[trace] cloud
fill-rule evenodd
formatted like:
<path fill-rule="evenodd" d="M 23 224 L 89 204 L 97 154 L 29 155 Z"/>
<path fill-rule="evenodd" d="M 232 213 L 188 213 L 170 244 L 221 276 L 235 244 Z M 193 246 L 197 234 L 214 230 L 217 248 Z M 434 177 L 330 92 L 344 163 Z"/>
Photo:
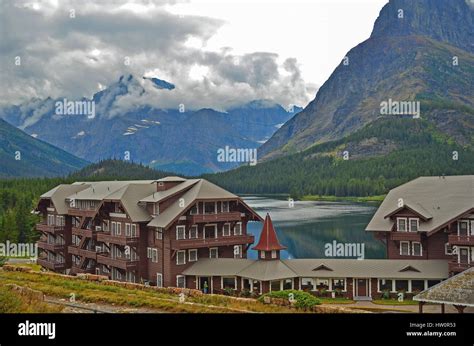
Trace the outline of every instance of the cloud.
<path fill-rule="evenodd" d="M 0 102 L 4 104 L 19 103 L 33 98 L 64 97 L 71 99 L 91 96 L 99 90 L 98 85 L 109 85 L 117 81 L 120 75 L 133 74 L 148 92 L 140 96 L 124 96 L 116 103 L 121 107 L 132 107 L 138 104 L 148 104 L 164 108 L 175 107 L 182 103 L 191 109 L 206 107 L 221 109 L 256 99 L 272 99 L 283 105 L 295 103 L 303 106 L 314 96 L 315 86 L 307 85 L 302 78 L 296 58 L 281 57 L 271 52 L 256 52 L 238 55 L 233 53 L 232 48 L 224 47 L 219 51 L 209 51 L 204 48 L 206 43 L 224 24 L 223 20 L 197 15 L 179 16 L 168 11 L 167 7 L 177 1 L 109 1 L 87 2 L 77 0 L 51 1 L 35 1 L 3 2 L 0 6 L 0 62 L 3 68 L 0 72 L 3 87 L 0 92 Z M 171 92 L 154 89 L 151 84 L 140 79 L 144 74 L 166 80 L 176 85 L 176 89 Z M 21 57 L 21 65 L 15 65 L 15 57 Z M 202 74 L 196 79 L 196 71 Z"/>

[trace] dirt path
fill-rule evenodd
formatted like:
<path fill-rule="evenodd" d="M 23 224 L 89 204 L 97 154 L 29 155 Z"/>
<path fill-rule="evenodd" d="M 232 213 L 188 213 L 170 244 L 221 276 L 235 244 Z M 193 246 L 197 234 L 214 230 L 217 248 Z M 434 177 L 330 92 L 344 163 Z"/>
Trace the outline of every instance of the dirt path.
<path fill-rule="evenodd" d="M 351 308 L 362 309 L 367 309 L 374 312 L 389 313 L 418 313 L 419 309 L 418 305 L 387 305 L 375 304 L 369 301 L 357 301 L 356 303 L 350 304 L 331 304 L 331 305 Z M 423 306 L 423 313 L 441 313 L 441 306 L 436 304 L 428 304 Z M 449 305 L 445 305 L 445 313 L 457 313 L 457 311 L 454 307 Z M 467 307 L 465 310 L 465 313 L 474 313 L 474 308 Z"/>

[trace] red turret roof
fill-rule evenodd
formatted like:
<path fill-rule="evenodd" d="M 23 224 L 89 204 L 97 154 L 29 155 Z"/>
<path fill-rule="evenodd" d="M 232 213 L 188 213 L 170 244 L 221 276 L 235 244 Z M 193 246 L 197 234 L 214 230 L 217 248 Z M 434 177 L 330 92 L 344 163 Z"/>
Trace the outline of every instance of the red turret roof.
<path fill-rule="evenodd" d="M 256 250 L 267 251 L 275 250 L 279 250 L 286 249 L 286 247 L 282 246 L 279 242 L 270 217 L 268 213 L 267 213 L 262 230 L 258 244 L 252 249 Z"/>

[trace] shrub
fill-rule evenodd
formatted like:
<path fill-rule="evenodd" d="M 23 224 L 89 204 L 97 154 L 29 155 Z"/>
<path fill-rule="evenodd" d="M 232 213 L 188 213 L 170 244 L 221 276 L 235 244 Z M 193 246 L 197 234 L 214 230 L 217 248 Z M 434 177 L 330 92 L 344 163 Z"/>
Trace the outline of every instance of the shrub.
<path fill-rule="evenodd" d="M 231 288 L 224 288 L 223 293 L 225 294 L 223 295 L 234 296 L 235 292 L 235 290 Z"/>
<path fill-rule="evenodd" d="M 3 267 L 7 262 L 7 257 L 0 256 L 0 267 Z"/>
<path fill-rule="evenodd" d="M 250 290 L 245 289 L 241 291 L 239 295 L 241 296 L 239 297 L 249 298 L 251 297 L 251 293 Z"/>
<path fill-rule="evenodd" d="M 321 304 L 320 300 L 315 297 L 309 293 L 301 291 L 293 290 L 286 290 L 280 291 L 270 292 L 262 296 L 258 299 L 260 302 L 264 302 L 265 297 L 275 298 L 282 301 L 289 302 L 290 294 L 294 294 L 293 295 L 295 301 L 294 306 L 300 309 L 311 309 L 315 306 Z"/>

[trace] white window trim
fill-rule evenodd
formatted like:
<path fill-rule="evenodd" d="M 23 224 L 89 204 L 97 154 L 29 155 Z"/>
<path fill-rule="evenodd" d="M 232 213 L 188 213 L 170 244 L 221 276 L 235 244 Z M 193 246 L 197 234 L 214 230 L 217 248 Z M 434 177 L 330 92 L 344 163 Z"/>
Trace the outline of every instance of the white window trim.
<path fill-rule="evenodd" d="M 176 240 L 185 240 L 186 238 L 186 227 L 183 225 L 177 225 L 176 228 Z M 183 238 L 180 238 L 178 237 L 179 229 L 183 229 Z"/>
<path fill-rule="evenodd" d="M 347 282 L 346 278 L 330 278 L 330 281 L 329 282 L 331 290 L 329 291 L 334 291 L 333 284 L 333 280 L 343 280 L 344 282 L 344 287 L 342 291 L 343 292 L 347 292 Z"/>
<path fill-rule="evenodd" d="M 461 227 L 460 227 L 462 223 L 466 223 L 466 234 L 468 235 L 470 234 L 469 225 L 469 221 L 467 220 L 459 220 L 457 224 L 457 235 L 460 236 L 460 231 Z"/>
<path fill-rule="evenodd" d="M 411 254 L 410 250 L 411 250 L 410 242 L 408 241 L 400 241 L 400 256 L 410 256 Z M 408 244 L 408 254 L 402 254 L 402 244 Z"/>
<path fill-rule="evenodd" d="M 132 236 L 131 235 L 131 224 L 129 223 L 125 223 L 125 235 L 128 237 Z"/>
<path fill-rule="evenodd" d="M 188 261 L 190 262 L 194 262 L 198 261 L 198 250 L 196 249 L 189 249 L 188 252 Z M 191 254 L 192 252 L 196 254 L 194 260 L 191 259 Z"/>
<path fill-rule="evenodd" d="M 411 232 L 418 232 L 419 230 L 419 219 L 417 218 L 409 218 L 408 221 L 408 231 Z M 411 226 L 411 221 L 413 220 L 417 221 L 417 229 L 416 231 L 412 231 Z"/>
<path fill-rule="evenodd" d="M 188 233 L 188 239 L 198 239 L 199 235 L 198 234 L 198 226 L 196 225 L 194 225 L 190 227 Z M 196 230 L 196 235 L 195 237 L 191 237 L 191 231 L 195 228 Z"/>
<path fill-rule="evenodd" d="M 219 258 L 218 255 L 219 257 L 218 251 L 218 247 L 211 247 L 213 248 L 209 248 L 209 258 L 217 258 L 215 259 Z M 217 251 L 216 252 L 216 257 L 212 257 L 211 255 L 213 250 Z"/>
<path fill-rule="evenodd" d="M 163 233 L 161 228 L 157 228 L 155 232 L 155 238 L 159 240 L 162 240 L 163 238 Z"/>
<path fill-rule="evenodd" d="M 164 287 L 163 286 L 163 277 L 162 273 L 157 273 L 157 287 L 160 288 Z M 159 281 L 158 279 L 159 277 L 160 279 Z M 159 283 L 160 281 L 160 284 L 158 284 Z"/>
<path fill-rule="evenodd" d="M 276 250 L 272 250 L 271 253 L 271 257 L 272 259 L 276 259 L 277 257 L 277 251 Z"/>
<path fill-rule="evenodd" d="M 400 232 L 407 232 L 408 230 L 408 226 L 407 222 L 408 222 L 407 218 L 397 217 L 397 231 Z M 400 230 L 400 220 L 404 220 L 405 222 L 405 230 Z"/>
<path fill-rule="evenodd" d="M 221 276 L 221 289 L 224 289 L 223 282 L 224 278 L 233 278 L 234 280 L 234 288 L 232 289 L 237 290 L 237 277 L 233 276 Z"/>
<path fill-rule="evenodd" d="M 226 223 L 223 225 L 222 232 L 223 236 L 231 236 L 232 234 L 231 226 L 230 223 Z M 228 234 L 226 234 L 224 233 L 224 229 L 227 224 L 228 228 Z"/>
<path fill-rule="evenodd" d="M 203 239 L 214 239 L 218 237 L 218 233 L 217 224 L 205 224 L 203 227 Z M 214 234 L 215 234 L 214 238 L 210 237 L 211 238 L 206 238 L 206 227 L 209 227 L 212 226 L 214 227 Z"/>
<path fill-rule="evenodd" d="M 419 257 L 423 256 L 423 250 L 422 243 L 420 242 L 412 242 L 411 245 L 412 249 L 411 250 L 411 255 L 414 256 Z M 415 243 L 420 245 L 420 255 L 415 255 L 414 248 Z"/>
<path fill-rule="evenodd" d="M 262 251 L 261 249 L 260 253 L 260 257 L 261 259 L 265 259 L 265 251 Z"/>
<path fill-rule="evenodd" d="M 243 233 L 242 222 L 239 222 L 235 223 L 233 230 L 233 234 L 236 235 L 242 235 Z M 240 232 L 238 233 L 236 233 L 236 229 L 237 225 L 240 225 Z"/>
<path fill-rule="evenodd" d="M 185 265 L 186 263 L 186 250 L 180 250 L 176 252 L 176 265 Z M 179 253 L 184 253 L 184 261 L 183 263 L 179 263 L 178 258 L 179 260 Z"/>
<path fill-rule="evenodd" d="M 222 201 L 221 204 L 221 211 L 222 213 L 226 213 L 229 212 L 230 208 L 230 201 Z M 225 203 L 227 206 L 227 208 L 224 208 Z"/>
<path fill-rule="evenodd" d="M 186 279 L 184 275 L 177 275 L 176 278 L 176 287 L 179 287 L 179 283 L 178 283 L 180 278 L 184 278 L 184 284 L 182 288 L 186 288 Z"/>

